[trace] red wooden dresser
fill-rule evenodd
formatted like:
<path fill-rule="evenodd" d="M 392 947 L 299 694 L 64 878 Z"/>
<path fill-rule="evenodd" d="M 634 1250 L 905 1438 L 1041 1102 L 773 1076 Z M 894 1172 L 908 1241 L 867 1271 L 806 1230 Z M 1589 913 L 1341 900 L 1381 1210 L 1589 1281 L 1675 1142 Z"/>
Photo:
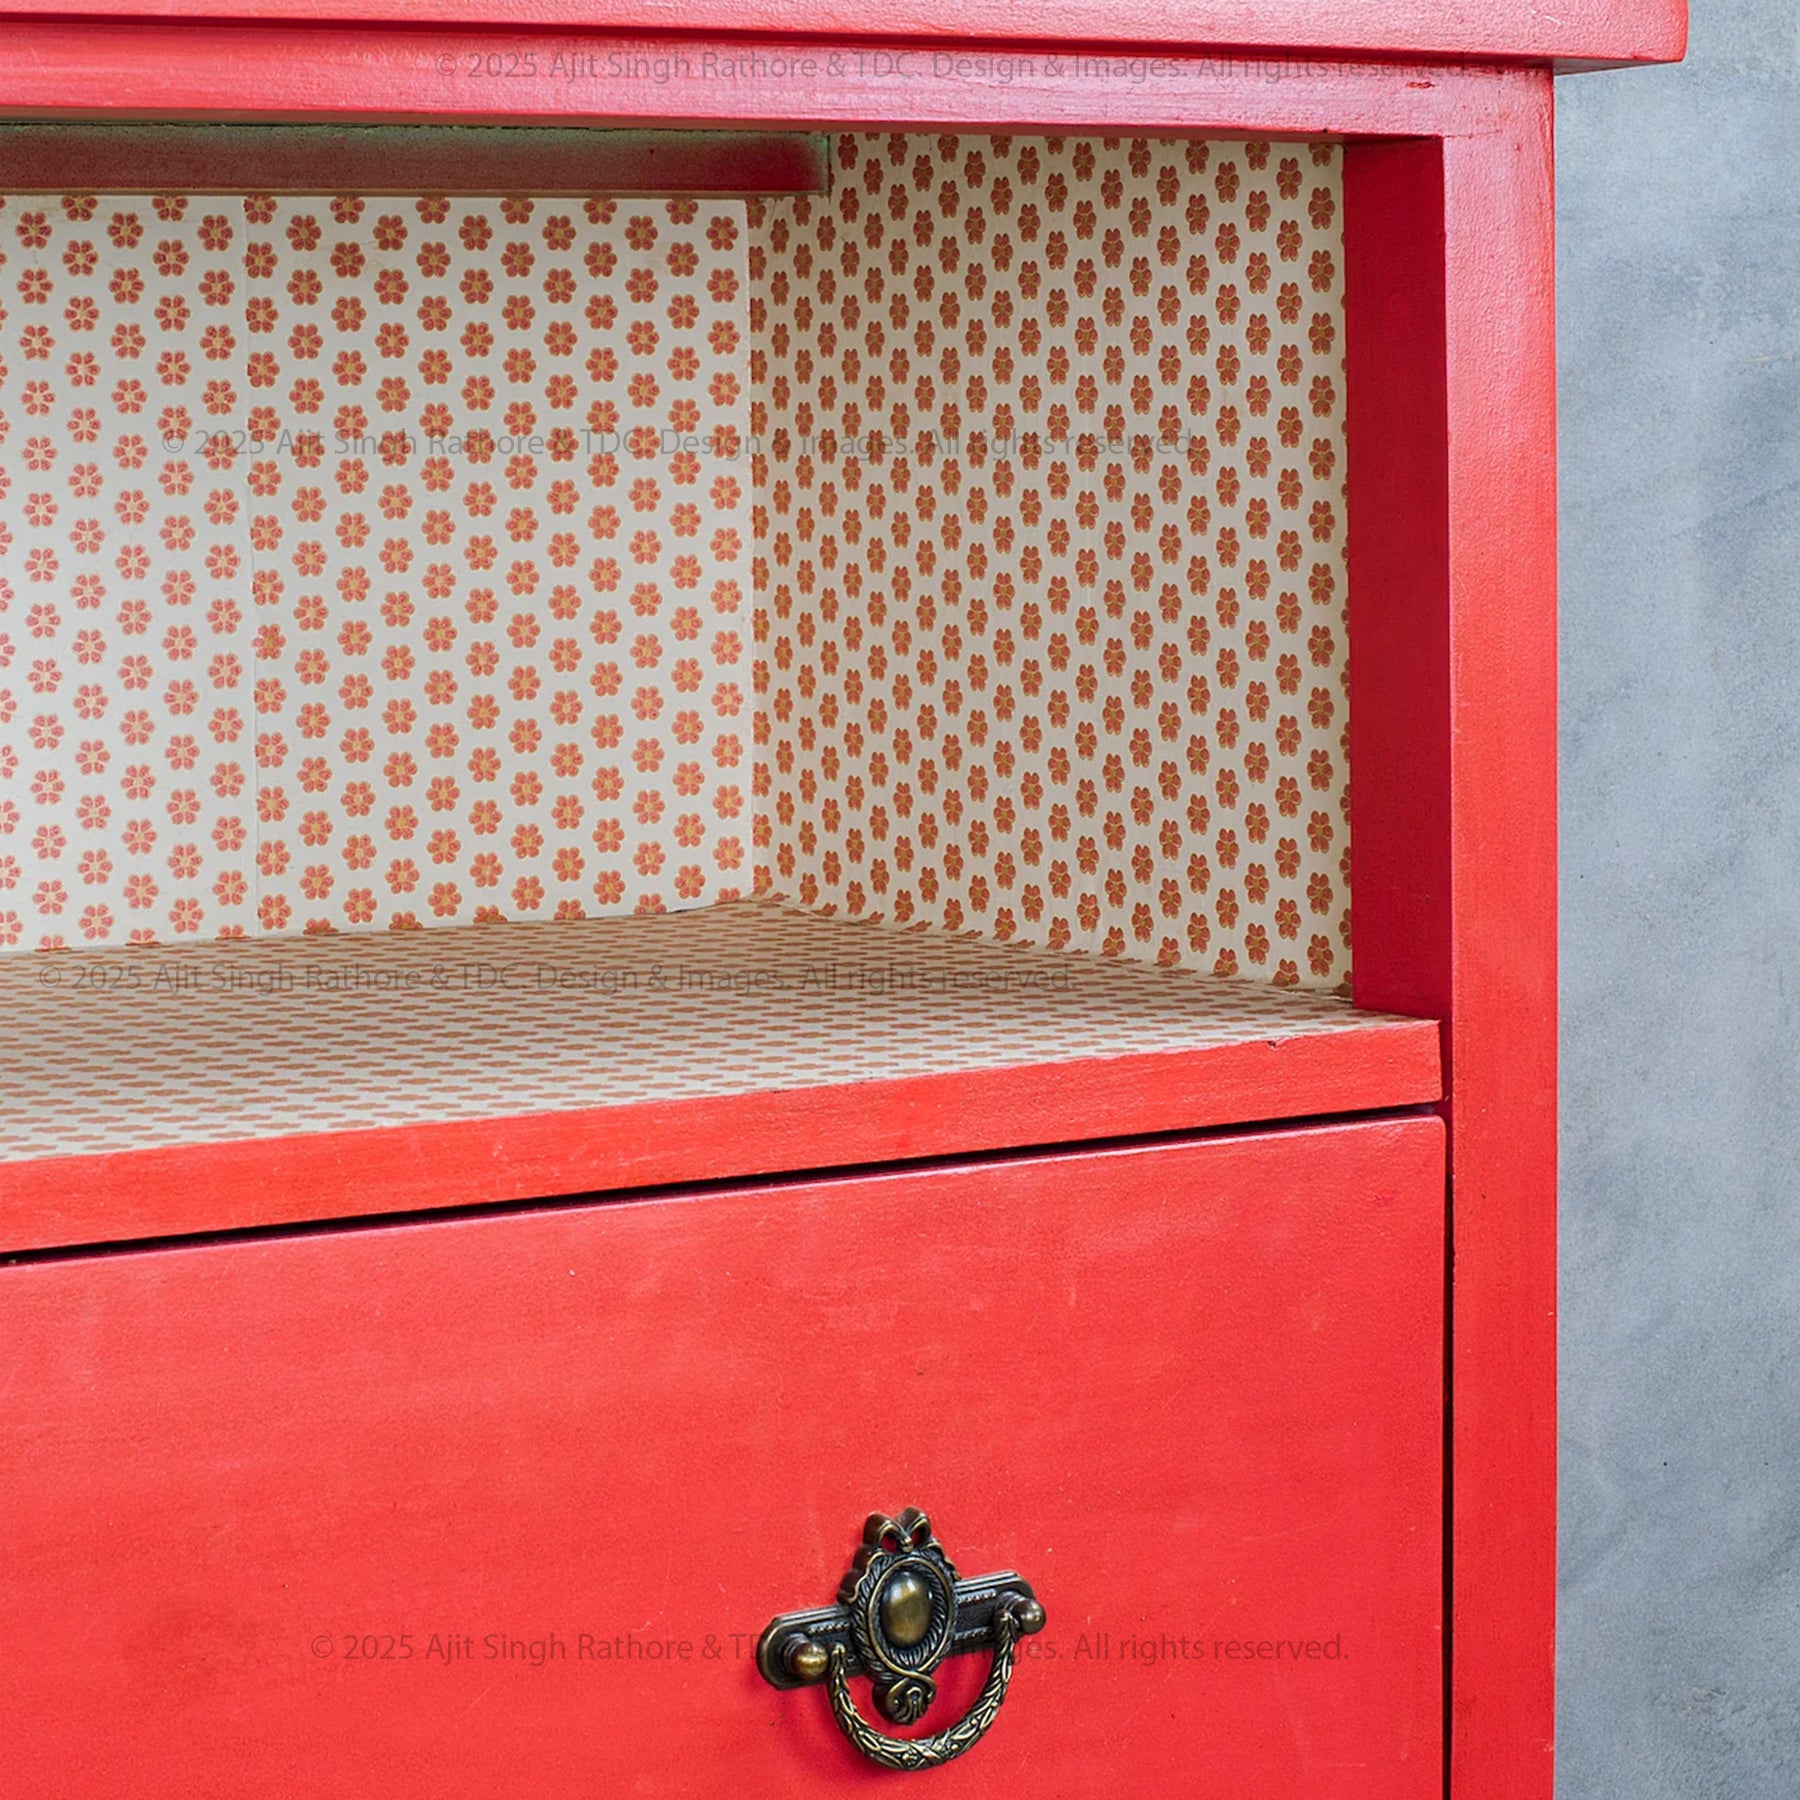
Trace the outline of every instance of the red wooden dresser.
<path fill-rule="evenodd" d="M 1209 1791 L 1340 1800 L 1549 1800 L 1554 1596 L 1555 509 L 1551 77 L 1682 54 L 1683 6 L 1142 5 L 937 3 L 270 0 L 253 7 L 46 2 L 6 8 L 0 117 L 0 1548 L 8 1794 L 823 1794 L 918 1778 L 947 1794 Z"/>

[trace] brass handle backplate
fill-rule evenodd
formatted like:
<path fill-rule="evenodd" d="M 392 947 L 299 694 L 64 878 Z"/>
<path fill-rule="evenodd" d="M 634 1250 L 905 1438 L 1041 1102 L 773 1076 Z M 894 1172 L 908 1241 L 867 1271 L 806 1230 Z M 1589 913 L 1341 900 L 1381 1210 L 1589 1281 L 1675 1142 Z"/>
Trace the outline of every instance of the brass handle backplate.
<path fill-rule="evenodd" d="M 888 1768 L 908 1770 L 937 1766 L 965 1753 L 986 1733 L 1006 1695 L 1019 1638 L 1042 1630 L 1046 1615 L 1027 1581 L 1010 1572 L 961 1581 L 922 1511 L 909 1507 L 896 1516 L 872 1514 L 835 1606 L 783 1614 L 772 1620 L 759 1641 L 757 1659 L 763 1677 L 780 1690 L 825 1683 L 839 1728 L 859 1752 Z M 861 1718 L 848 1685 L 851 1674 L 870 1676 L 877 1708 L 892 1723 L 916 1724 L 936 1696 L 935 1670 L 947 1656 L 985 1649 L 993 1652 L 993 1667 L 977 1701 L 957 1725 L 929 1739 L 898 1739 L 875 1730 Z"/>

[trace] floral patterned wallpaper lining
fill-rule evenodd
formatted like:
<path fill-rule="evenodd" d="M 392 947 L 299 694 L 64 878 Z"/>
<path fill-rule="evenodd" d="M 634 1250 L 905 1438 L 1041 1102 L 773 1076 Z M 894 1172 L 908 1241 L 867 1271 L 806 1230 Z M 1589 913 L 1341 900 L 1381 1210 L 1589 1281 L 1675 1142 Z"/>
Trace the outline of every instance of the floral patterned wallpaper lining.
<path fill-rule="evenodd" d="M 1348 984 L 1341 176 L 1338 151 L 1323 145 L 872 135 L 837 140 L 832 194 L 750 203 L 757 565 L 759 883 L 819 908 L 1315 986 Z"/>
<path fill-rule="evenodd" d="M 0 945 L 10 948 L 590 915 L 710 904 L 756 887 L 814 908 L 1322 987 L 1348 985 L 1341 177 L 1331 146 L 874 135 L 837 139 L 831 195 L 742 202 L 114 197 L 0 198 Z"/>
<path fill-rule="evenodd" d="M 751 723 L 743 203 L 67 196 L 0 200 L 0 923 L 8 948 L 651 910 L 728 899 L 749 881 Z"/>

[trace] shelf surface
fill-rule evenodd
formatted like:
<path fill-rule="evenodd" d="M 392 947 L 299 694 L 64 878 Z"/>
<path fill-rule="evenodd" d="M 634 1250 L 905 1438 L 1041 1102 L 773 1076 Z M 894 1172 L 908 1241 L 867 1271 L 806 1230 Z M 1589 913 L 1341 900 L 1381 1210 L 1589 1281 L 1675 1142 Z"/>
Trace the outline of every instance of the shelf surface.
<path fill-rule="evenodd" d="M 20 1249 L 699 1180 L 1406 1105 L 1439 1096 L 1437 1025 L 1356 1010 L 1344 999 L 1148 966 L 823 917 L 776 903 L 748 901 L 657 917 L 59 953 L 6 959 L 0 976 L 0 1248 Z"/>

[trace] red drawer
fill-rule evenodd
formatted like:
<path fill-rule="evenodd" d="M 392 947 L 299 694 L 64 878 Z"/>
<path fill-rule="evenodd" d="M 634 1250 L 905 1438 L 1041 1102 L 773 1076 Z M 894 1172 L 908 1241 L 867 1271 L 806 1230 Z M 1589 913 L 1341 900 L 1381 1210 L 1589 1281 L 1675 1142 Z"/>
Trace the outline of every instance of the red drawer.
<path fill-rule="evenodd" d="M 1413 1800 L 1440 1793 L 1442 1138 L 1435 1119 L 1417 1118 L 22 1266 L 0 1273 L 8 1394 L 0 1492 L 0 1710 L 10 1721 L 9 1794 L 410 1795 L 816 1794 L 890 1780 L 840 1738 L 823 1691 L 775 1692 L 755 1670 L 754 1638 L 774 1613 L 829 1603 L 868 1511 L 922 1505 L 964 1575 L 1017 1568 L 1048 1611 L 987 1740 L 928 1782 L 933 1793 L 1098 1796 L 1175 1792 Z M 947 1661 L 928 1728 L 951 1722 L 986 1676 L 985 1654 Z"/>

